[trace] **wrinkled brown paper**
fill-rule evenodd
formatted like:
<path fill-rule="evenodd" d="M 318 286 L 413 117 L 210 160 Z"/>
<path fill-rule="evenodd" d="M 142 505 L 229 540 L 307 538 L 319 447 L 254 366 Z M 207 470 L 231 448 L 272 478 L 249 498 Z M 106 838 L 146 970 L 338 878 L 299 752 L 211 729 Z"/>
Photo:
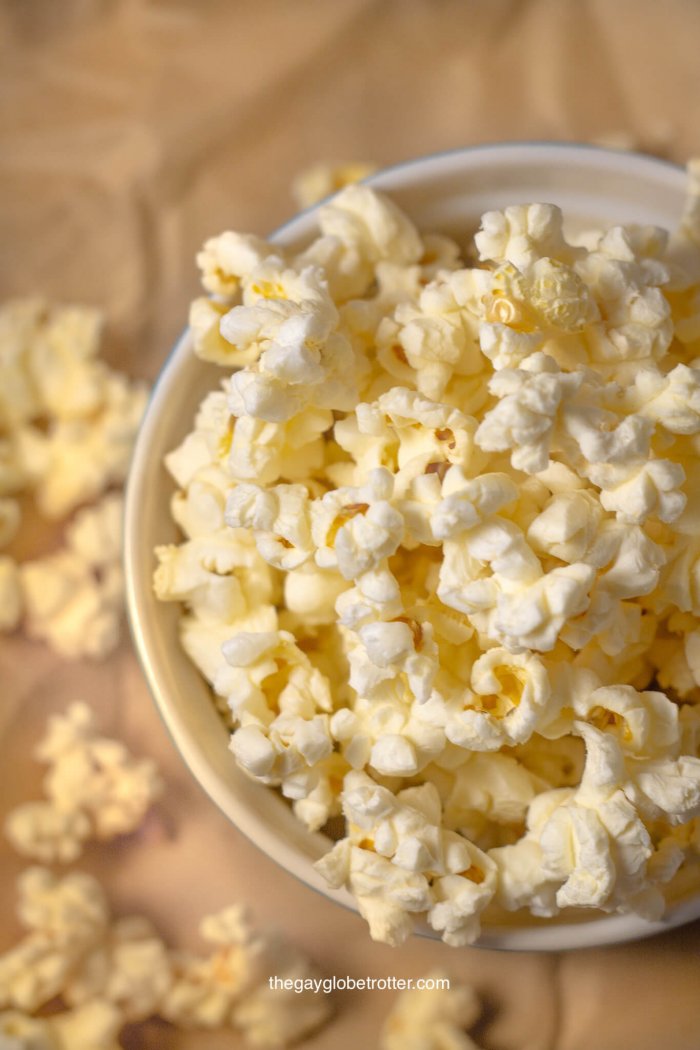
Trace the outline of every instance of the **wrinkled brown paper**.
<path fill-rule="evenodd" d="M 198 285 L 193 256 L 204 237 L 229 227 L 267 233 L 293 212 L 289 183 L 302 168 L 318 161 L 366 160 L 382 165 L 420 154 L 472 143 L 513 139 L 587 140 L 611 135 L 682 161 L 700 149 L 700 3 L 684 0 L 297 0 L 5 0 L 0 3 L 0 276 L 3 297 L 40 292 L 58 300 L 97 304 L 108 316 L 107 352 L 112 363 L 153 379 L 186 318 L 188 300 Z M 234 900 L 250 901 L 261 924 L 278 923 L 313 955 L 328 974 L 416 977 L 438 966 L 476 986 L 490 1005 L 477 1037 L 490 1050 L 698 1050 L 700 1025 L 698 925 L 637 945 L 557 956 L 458 950 L 415 938 L 398 950 L 370 943 L 363 920 L 329 903 L 285 874 L 238 834 L 193 783 L 159 721 L 128 643 L 104 665 L 63 664 L 39 645 L 16 637 L 0 639 L 0 814 L 40 792 L 40 770 L 30 755 L 47 715 L 82 697 L 99 711 L 102 727 L 158 760 L 171 788 L 137 840 L 88 850 L 82 865 L 103 877 L 118 913 L 144 911 L 176 943 L 195 946 L 198 917 Z M 374 1045 L 393 993 L 351 992 L 338 995 L 339 1018 L 306 1045 L 337 1050 Z M 128 1043 L 133 1047 L 205 1050 L 243 1045 L 229 1033 L 177 1033 L 153 1021 Z M 23 865 L 3 841 L 0 845 L 0 951 L 19 933 L 14 912 L 14 880 Z M 30 527 L 18 544 L 27 554 L 38 537 Z"/>

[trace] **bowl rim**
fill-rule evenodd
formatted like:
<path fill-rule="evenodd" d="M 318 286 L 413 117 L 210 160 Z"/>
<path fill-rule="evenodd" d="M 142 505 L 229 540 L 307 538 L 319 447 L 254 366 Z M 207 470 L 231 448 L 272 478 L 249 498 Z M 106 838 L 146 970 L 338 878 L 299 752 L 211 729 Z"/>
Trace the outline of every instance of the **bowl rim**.
<path fill-rule="evenodd" d="M 145 594 L 151 579 L 144 584 L 139 568 L 139 481 L 149 454 L 151 439 L 161 420 L 160 410 L 178 379 L 181 365 L 193 355 L 188 326 L 178 338 L 156 377 L 134 447 L 125 491 L 123 556 L 127 613 L 134 649 L 158 713 L 178 753 L 199 786 L 239 831 L 264 854 L 305 885 L 356 914 L 360 913 L 355 899 L 346 889 L 332 890 L 310 864 L 309 858 L 293 852 L 288 856 L 289 847 L 259 819 L 238 807 L 231 791 L 215 771 L 171 704 L 148 642 Z M 579 164 L 582 153 L 589 155 L 604 170 L 662 175 L 682 192 L 685 180 L 684 169 L 676 163 L 641 153 L 580 142 L 516 141 L 457 147 L 398 162 L 366 177 L 362 182 L 380 190 L 400 189 L 425 169 L 449 173 L 451 169 L 460 170 L 466 161 L 485 168 L 494 157 L 514 165 L 527 161 L 554 159 L 569 166 Z M 700 894 L 670 905 L 662 920 L 649 921 L 632 914 L 602 916 L 578 922 L 554 921 L 545 925 L 486 925 L 473 947 L 522 951 L 558 951 L 622 943 L 649 937 L 700 917 Z M 313 219 L 325 199 L 293 215 L 266 237 L 270 242 L 284 244 L 311 230 Z M 301 832 L 307 839 L 328 843 L 324 836 L 307 831 L 299 821 Z M 415 933 L 435 939 L 435 932 L 417 925 Z"/>

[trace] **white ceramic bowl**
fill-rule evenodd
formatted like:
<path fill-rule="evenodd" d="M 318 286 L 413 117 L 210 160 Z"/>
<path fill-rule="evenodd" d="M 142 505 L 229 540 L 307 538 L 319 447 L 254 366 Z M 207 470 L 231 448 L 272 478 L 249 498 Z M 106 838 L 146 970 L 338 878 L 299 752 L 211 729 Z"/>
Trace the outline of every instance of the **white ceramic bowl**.
<path fill-rule="evenodd" d="M 169 732 L 195 778 L 240 831 L 286 870 L 334 901 L 356 910 L 354 899 L 346 890 L 331 890 L 311 866 L 329 847 L 328 839 L 306 830 L 277 793 L 249 779 L 237 767 L 228 746 L 229 735 L 216 712 L 207 686 L 181 648 L 177 632 L 179 608 L 157 602 L 151 589 L 155 546 L 178 539 L 168 508 L 173 485 L 162 465 L 164 454 L 178 444 L 191 429 L 194 413 L 204 394 L 218 384 L 222 371 L 195 358 L 187 331 L 175 347 L 155 387 L 135 449 L 127 491 L 125 525 L 125 554 L 128 606 L 135 643 L 152 692 Z M 678 223 L 684 198 L 685 176 L 679 167 L 641 155 L 577 145 L 521 143 L 468 148 L 406 162 L 374 175 L 368 183 L 389 193 L 423 230 L 465 235 L 475 229 L 482 212 L 510 204 L 543 201 L 561 205 L 570 223 L 582 226 L 630 222 L 653 223 L 672 229 Z M 700 893 L 673 905 L 663 922 L 651 924 L 633 916 L 606 917 L 577 922 L 540 922 L 515 916 L 507 927 L 485 927 L 478 944 L 489 948 L 555 950 L 620 942 L 643 937 L 700 916 Z M 315 232 L 315 207 L 295 217 L 270 238 L 287 246 L 306 243 Z M 420 932 L 437 937 L 425 927 Z"/>

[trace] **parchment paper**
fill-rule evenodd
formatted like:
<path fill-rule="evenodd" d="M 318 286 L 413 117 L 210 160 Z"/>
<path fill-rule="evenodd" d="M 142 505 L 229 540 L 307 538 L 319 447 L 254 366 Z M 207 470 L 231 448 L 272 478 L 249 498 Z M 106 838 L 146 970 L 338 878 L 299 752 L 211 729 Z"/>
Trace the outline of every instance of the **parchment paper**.
<path fill-rule="evenodd" d="M 682 161 L 700 148 L 700 4 L 691 0 L 392 0 L 5 0 L 0 6 L 0 263 L 3 297 L 41 292 L 57 300 L 97 304 L 108 314 L 108 359 L 134 374 L 154 378 L 186 317 L 188 300 L 198 287 L 193 255 L 204 238 L 227 227 L 268 233 L 295 210 L 288 191 L 293 175 L 316 161 L 368 160 L 381 165 L 412 156 L 471 143 L 516 139 L 588 140 L 613 134 Z M 417 976 L 437 966 L 477 986 L 488 1006 L 476 1035 L 488 1050 L 695 1050 L 700 1046 L 700 930 L 697 925 L 638 945 L 553 956 L 458 950 L 414 938 L 398 951 L 369 941 L 364 922 L 298 884 L 239 835 L 195 786 L 158 719 L 128 642 L 103 665 L 64 664 L 39 645 L 17 636 L 0 640 L 0 816 L 19 801 L 39 796 L 41 771 L 30 756 L 47 714 L 82 696 L 98 710 L 102 726 L 158 760 L 170 789 L 138 839 L 89 850 L 81 866 L 102 876 L 118 914 L 143 910 L 175 943 L 195 946 L 198 917 L 236 899 L 250 902 L 261 925 L 277 924 L 306 948 L 328 974 Z M 326 1050 L 373 1046 L 393 993 L 351 992 L 337 996 L 338 1018 L 307 1045 Z M 183 1034 L 151 1022 L 128 1045 L 144 1048 L 218 1048 L 243 1046 L 231 1033 Z M 14 881 L 23 864 L 2 840 L 0 847 L 0 951 L 15 940 Z M 59 538 L 29 527 L 18 543 L 24 555 Z"/>

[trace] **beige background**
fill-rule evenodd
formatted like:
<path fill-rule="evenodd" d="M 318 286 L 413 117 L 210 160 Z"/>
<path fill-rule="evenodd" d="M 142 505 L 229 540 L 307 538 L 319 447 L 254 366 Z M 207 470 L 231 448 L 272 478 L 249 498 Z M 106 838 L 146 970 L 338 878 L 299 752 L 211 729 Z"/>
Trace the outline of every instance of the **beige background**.
<path fill-rule="evenodd" d="M 528 138 L 580 140 L 621 133 L 681 161 L 700 149 L 700 4 L 694 0 L 433 0 L 199 0 L 0 0 L 0 267 L 3 297 L 41 291 L 57 299 L 99 304 L 108 312 L 108 356 L 131 372 L 154 378 L 186 316 L 187 301 L 197 285 L 192 255 L 205 236 L 230 227 L 268 233 L 294 210 L 288 185 L 310 162 L 352 159 L 389 163 L 417 154 L 478 142 Z M 103 726 L 159 760 L 171 789 L 138 840 L 88 852 L 83 866 L 104 876 L 117 911 L 145 910 L 175 942 L 195 944 L 197 917 L 237 898 L 251 902 L 261 923 L 277 923 L 307 947 L 328 974 L 417 976 L 438 965 L 476 984 L 488 1005 L 477 1035 L 486 1050 L 694 1050 L 700 1046 L 700 929 L 696 926 L 634 946 L 556 956 L 459 950 L 415 939 L 399 951 L 370 943 L 363 923 L 294 882 L 238 835 L 193 784 L 158 720 L 128 643 L 102 667 L 60 663 L 40 646 L 17 637 L 0 640 L 0 811 L 38 793 L 40 772 L 28 755 L 46 715 L 80 696 L 98 708 Z M 339 1018 L 311 1043 L 318 1050 L 372 1047 L 392 993 L 349 993 L 338 996 Z M 235 1034 L 181 1035 L 154 1023 L 127 1038 L 132 1048 L 223 1048 L 243 1045 Z M 0 843 L 0 950 L 16 937 L 13 885 L 21 863 Z M 30 528 L 18 544 L 22 554 L 56 542 L 59 537 Z"/>

